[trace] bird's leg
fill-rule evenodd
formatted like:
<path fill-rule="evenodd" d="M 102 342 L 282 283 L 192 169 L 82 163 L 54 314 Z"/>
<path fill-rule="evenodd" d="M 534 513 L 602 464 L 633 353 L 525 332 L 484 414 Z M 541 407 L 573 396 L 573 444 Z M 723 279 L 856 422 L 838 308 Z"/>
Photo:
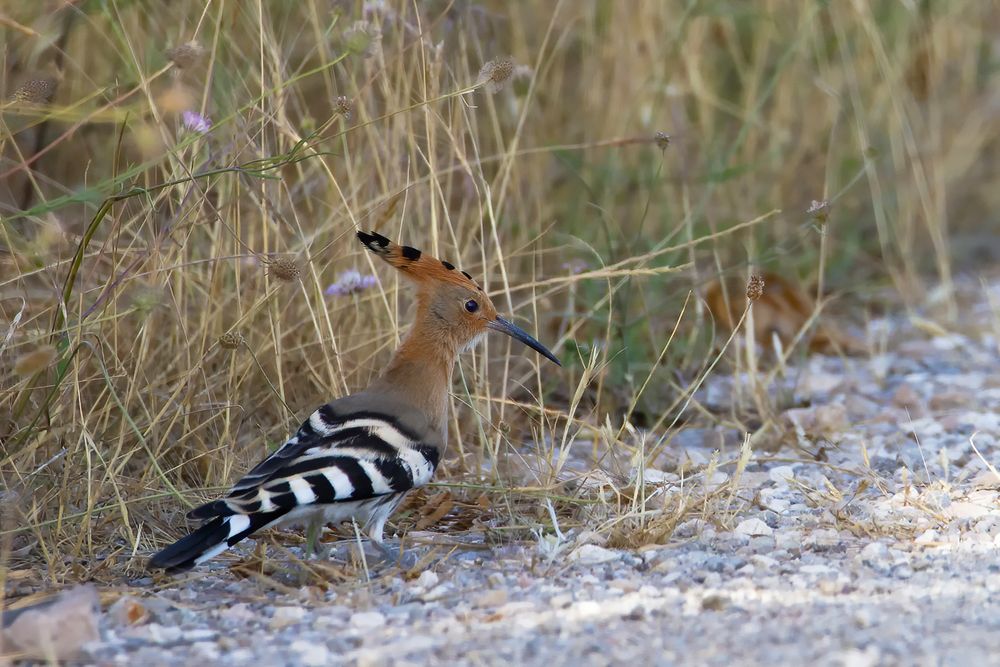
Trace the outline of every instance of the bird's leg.
<path fill-rule="evenodd" d="M 312 520 L 308 523 L 306 533 L 306 555 L 310 558 L 322 556 L 319 544 L 319 539 L 321 536 L 324 523 L 321 517 Z"/>
<path fill-rule="evenodd" d="M 403 569 L 410 569 L 416 565 L 417 559 L 415 552 L 403 552 L 401 542 L 396 539 L 398 546 L 386 544 L 383 537 L 384 526 L 390 512 L 386 512 L 383 516 L 375 518 L 367 531 L 371 546 L 378 551 L 382 562 L 387 565 L 397 565 Z"/>

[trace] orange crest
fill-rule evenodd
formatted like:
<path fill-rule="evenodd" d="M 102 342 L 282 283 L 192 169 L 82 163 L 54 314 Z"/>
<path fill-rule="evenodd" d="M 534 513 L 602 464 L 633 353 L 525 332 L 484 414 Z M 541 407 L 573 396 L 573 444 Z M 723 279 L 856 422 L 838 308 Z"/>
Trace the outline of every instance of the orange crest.
<path fill-rule="evenodd" d="M 402 246 L 373 231 L 369 233 L 358 231 L 357 235 L 360 241 L 372 252 L 419 284 L 438 282 L 450 283 L 481 291 L 482 289 L 467 272 L 458 270 L 454 265 L 446 261 L 438 259 L 410 246 Z"/>

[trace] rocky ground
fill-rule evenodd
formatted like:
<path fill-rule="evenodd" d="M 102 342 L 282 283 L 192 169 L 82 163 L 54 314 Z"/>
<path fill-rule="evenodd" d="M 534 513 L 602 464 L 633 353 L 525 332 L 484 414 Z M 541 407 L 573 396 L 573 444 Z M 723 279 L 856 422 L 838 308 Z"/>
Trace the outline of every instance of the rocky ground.
<path fill-rule="evenodd" d="M 30 650 L 31 634 L 62 612 L 55 635 L 69 637 L 76 622 L 90 638 L 75 662 L 102 665 L 413 665 L 430 663 L 464 665 L 744 664 L 885 665 L 1000 665 L 1000 398 L 1000 342 L 990 330 L 999 314 L 981 297 L 962 313 L 974 326 L 949 332 L 908 316 L 873 321 L 865 335 L 879 354 L 847 359 L 817 355 L 785 375 L 796 406 L 781 416 L 790 444 L 778 452 L 755 451 L 742 474 L 722 466 L 716 484 L 732 483 L 742 501 L 723 520 L 684 519 L 666 544 L 631 550 L 611 549 L 599 534 L 581 529 L 501 547 L 489 547 L 476 531 L 466 531 L 442 549 L 440 533 L 422 536 L 440 545 L 411 547 L 418 564 L 406 570 L 372 564 L 369 571 L 350 565 L 352 545 L 337 545 L 324 576 L 329 586 L 237 575 L 221 560 L 179 579 L 138 579 L 109 596 L 99 613 L 94 592 L 77 591 L 72 599 L 6 619 L 8 642 Z M 690 433 L 676 444 L 687 461 L 708 461 L 719 439 Z M 704 405 L 726 405 L 735 389 L 732 378 L 719 376 L 702 390 Z M 665 494 L 677 492 L 677 472 L 645 471 Z M 990 295 L 1000 303 L 1000 286 Z"/>

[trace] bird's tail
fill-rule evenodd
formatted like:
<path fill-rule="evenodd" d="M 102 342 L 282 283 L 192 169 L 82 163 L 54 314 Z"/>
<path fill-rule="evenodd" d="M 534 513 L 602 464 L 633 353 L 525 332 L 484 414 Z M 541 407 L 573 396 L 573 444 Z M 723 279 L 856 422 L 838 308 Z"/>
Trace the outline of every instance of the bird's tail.
<path fill-rule="evenodd" d="M 227 516 L 217 516 L 202 526 L 151 557 L 148 562 L 148 567 L 176 571 L 186 570 L 214 557 L 248 536 L 272 523 L 281 517 L 286 511 L 248 514 L 234 514 Z"/>

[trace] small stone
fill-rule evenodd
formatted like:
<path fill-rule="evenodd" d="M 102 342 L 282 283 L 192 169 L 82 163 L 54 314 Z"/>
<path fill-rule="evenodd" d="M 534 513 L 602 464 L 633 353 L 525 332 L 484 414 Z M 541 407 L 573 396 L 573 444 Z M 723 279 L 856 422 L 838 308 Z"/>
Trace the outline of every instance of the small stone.
<path fill-rule="evenodd" d="M 205 641 L 198 641 L 189 645 L 192 652 L 207 660 L 215 661 L 220 655 L 220 650 L 218 646 L 215 642 Z"/>
<path fill-rule="evenodd" d="M 702 610 L 709 611 L 719 611 L 725 608 L 728 604 L 729 600 L 725 596 L 716 594 L 709 594 L 702 599 L 701 604 Z"/>
<path fill-rule="evenodd" d="M 22 611 L 16 616 L 9 626 L 2 630 L 2 636 L 15 651 L 23 653 L 27 658 L 43 661 L 72 659 L 80 654 L 85 644 L 99 640 L 98 621 L 99 598 L 96 587 L 85 584 L 63 592 L 52 603 L 42 603 Z"/>
<path fill-rule="evenodd" d="M 829 664 L 839 665 L 843 667 L 874 667 L 881 664 L 881 654 L 878 648 L 871 646 L 863 650 L 855 648 L 846 650 L 834 655 L 835 660 Z"/>
<path fill-rule="evenodd" d="M 888 564 L 891 558 L 891 555 L 888 547 L 880 542 L 872 542 L 867 545 L 859 552 L 858 557 L 864 564 L 872 566 Z"/>
<path fill-rule="evenodd" d="M 913 387 L 908 383 L 902 383 L 896 390 L 893 395 L 892 402 L 897 406 L 903 408 L 918 408 L 922 406 L 922 399 Z"/>
<path fill-rule="evenodd" d="M 361 630 L 368 630 L 383 626 L 386 621 L 385 616 L 381 613 L 374 610 L 369 612 L 357 612 L 352 615 L 349 622 L 352 627 Z"/>
<path fill-rule="evenodd" d="M 428 590 L 437 585 L 439 578 L 437 574 L 430 570 L 424 570 L 414 582 L 414 586 L 420 589 Z"/>
<path fill-rule="evenodd" d="M 217 634 L 214 630 L 206 628 L 197 628 L 183 632 L 182 636 L 182 640 L 188 642 L 201 642 L 215 639 Z"/>
<path fill-rule="evenodd" d="M 182 635 L 182 630 L 176 626 L 167 626 L 156 623 L 151 623 L 144 625 L 128 629 L 128 636 L 147 641 L 154 644 L 167 644 L 174 643 L 180 640 Z"/>
<path fill-rule="evenodd" d="M 572 604 L 573 600 L 572 596 L 566 593 L 563 593 L 552 596 L 549 600 L 549 604 L 551 607 L 559 609 L 564 608 Z"/>
<path fill-rule="evenodd" d="M 621 557 L 621 553 L 610 549 L 593 544 L 585 544 L 575 549 L 569 556 L 570 561 L 576 563 L 590 565 L 603 563 L 617 560 Z"/>
<path fill-rule="evenodd" d="M 227 607 L 223 607 L 217 611 L 217 615 L 221 618 L 241 623 L 258 619 L 258 615 L 251 610 L 248 604 L 244 603 L 238 603 Z"/>
<path fill-rule="evenodd" d="M 844 379 L 843 375 L 827 373 L 820 371 L 810 371 L 801 381 L 800 386 L 800 390 L 808 396 L 826 395 L 831 393 L 843 383 Z"/>
<path fill-rule="evenodd" d="M 673 534 L 675 537 L 684 539 L 693 537 L 703 532 L 710 525 L 706 520 L 695 518 L 686 521 L 677 526 Z"/>
<path fill-rule="evenodd" d="M 756 566 L 761 569 L 768 569 L 777 567 L 778 563 L 776 559 L 763 555 L 758 554 L 751 556 L 750 561 Z"/>
<path fill-rule="evenodd" d="M 645 484 L 656 485 L 660 485 L 678 482 L 680 479 L 679 475 L 672 473 L 656 469 L 643 469 L 643 481 Z"/>
<path fill-rule="evenodd" d="M 862 608 L 854 612 L 854 622 L 857 627 L 861 629 L 865 629 L 873 626 L 876 622 L 875 615 L 871 609 L 867 608 Z"/>
<path fill-rule="evenodd" d="M 270 621 L 270 626 L 272 630 L 278 630 L 302 621 L 306 615 L 306 611 L 303 607 L 285 606 L 275 609 Z"/>
<path fill-rule="evenodd" d="M 801 539 L 800 534 L 796 531 L 782 530 L 775 534 L 775 548 L 778 550 L 784 550 L 796 556 L 801 549 Z"/>
<path fill-rule="evenodd" d="M 837 404 L 829 404 L 806 408 L 796 408 L 784 411 L 781 417 L 788 427 L 796 430 L 801 429 L 807 436 L 818 437 L 828 437 L 842 433 L 848 427 L 847 412 L 843 405 Z"/>
<path fill-rule="evenodd" d="M 735 529 L 735 533 L 753 537 L 756 536 L 769 536 L 773 535 L 773 529 L 768 526 L 765 522 L 758 518 L 752 518 L 741 521 Z"/>
<path fill-rule="evenodd" d="M 791 466 L 778 466 L 771 468 L 768 472 L 769 478 L 774 482 L 780 486 L 788 486 L 789 481 L 795 478 L 794 468 Z"/>
<path fill-rule="evenodd" d="M 508 596 L 506 590 L 497 588 L 487 591 L 478 596 L 473 603 L 475 607 L 484 608 L 498 607 L 504 605 L 508 600 Z"/>
<path fill-rule="evenodd" d="M 975 404 L 975 400 L 972 394 L 968 391 L 956 390 L 944 390 L 946 391 L 935 392 L 930 396 L 929 407 L 936 412 L 963 409 Z"/>
<path fill-rule="evenodd" d="M 776 544 L 776 540 L 771 536 L 759 536 L 751 539 L 748 547 L 754 554 L 767 553 L 775 550 Z"/>
<path fill-rule="evenodd" d="M 966 519 L 979 518 L 990 514 L 992 510 L 990 507 L 977 503 L 965 501 L 958 501 L 950 504 L 946 511 L 949 516 L 958 519 Z"/>
<path fill-rule="evenodd" d="M 291 650 L 297 654 L 297 663 L 309 667 L 320 667 L 329 664 L 333 661 L 330 652 L 324 644 L 318 642 L 302 640 L 294 640 L 290 646 Z"/>

